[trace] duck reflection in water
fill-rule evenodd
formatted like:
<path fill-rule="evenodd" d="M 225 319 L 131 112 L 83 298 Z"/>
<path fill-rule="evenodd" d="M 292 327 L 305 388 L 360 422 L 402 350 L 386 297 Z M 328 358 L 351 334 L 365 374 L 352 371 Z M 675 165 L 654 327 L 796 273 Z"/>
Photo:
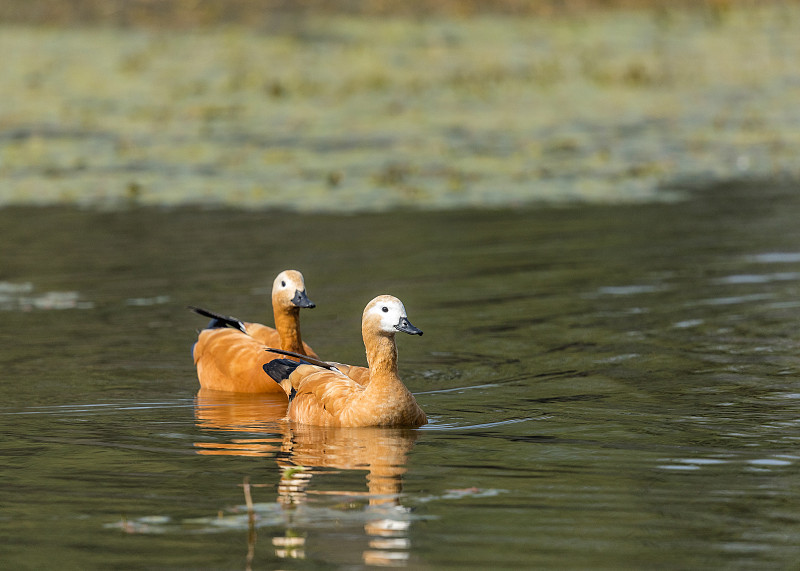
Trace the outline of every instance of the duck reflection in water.
<path fill-rule="evenodd" d="M 242 433 L 242 438 L 233 438 L 226 442 L 214 441 L 196 442 L 197 454 L 209 455 L 261 456 L 274 458 L 279 469 L 276 501 L 282 511 L 286 529 L 284 536 L 273 538 L 276 555 L 287 558 L 304 558 L 306 538 L 296 528 L 310 527 L 321 529 L 317 517 L 330 518 L 330 510 L 355 516 L 354 520 L 362 522 L 368 546 L 362 552 L 363 562 L 370 565 L 391 566 L 404 566 L 408 560 L 410 543 L 408 536 L 410 521 L 408 511 L 400 502 L 403 475 L 407 470 L 407 457 L 418 436 L 416 430 L 395 428 L 351 428 L 310 426 L 281 421 L 286 412 L 286 402 L 271 395 L 251 395 L 202 390 L 197 395 L 195 411 L 196 424 L 199 428 Z M 349 470 L 366 471 L 366 490 L 319 489 L 336 475 Z"/>
<path fill-rule="evenodd" d="M 265 433 L 274 433 L 277 421 L 285 415 L 287 401 L 283 395 L 269 393 L 265 394 L 237 393 L 211 390 L 201 388 L 196 396 L 195 416 L 197 428 L 212 429 L 251 434 L 260 432 Z M 198 454 L 209 455 L 262 456 L 274 456 L 284 442 L 281 436 L 259 438 L 249 437 L 232 439 L 228 442 L 194 442 Z"/>

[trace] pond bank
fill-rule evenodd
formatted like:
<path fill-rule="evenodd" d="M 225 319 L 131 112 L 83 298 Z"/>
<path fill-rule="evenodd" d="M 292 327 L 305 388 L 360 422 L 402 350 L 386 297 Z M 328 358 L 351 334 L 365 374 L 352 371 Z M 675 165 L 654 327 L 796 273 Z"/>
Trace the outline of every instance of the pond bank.
<path fill-rule="evenodd" d="M 61 203 L 104 208 L 127 204 L 232 206 L 246 208 L 282 208 L 308 212 L 347 212 L 413 208 L 506 207 L 534 203 L 673 201 L 686 183 L 765 178 L 800 178 L 795 150 L 800 142 L 800 86 L 794 65 L 800 58 L 800 6 L 790 5 L 732 6 L 717 18 L 701 11 L 594 11 L 591 18 L 486 16 L 420 21 L 404 18 L 308 17 L 283 31 L 260 32 L 241 27 L 196 31 L 95 28 L 71 29 L 5 25 L 0 34 L 0 49 L 16 55 L 3 68 L 6 95 L 0 105 L 0 205 Z"/>

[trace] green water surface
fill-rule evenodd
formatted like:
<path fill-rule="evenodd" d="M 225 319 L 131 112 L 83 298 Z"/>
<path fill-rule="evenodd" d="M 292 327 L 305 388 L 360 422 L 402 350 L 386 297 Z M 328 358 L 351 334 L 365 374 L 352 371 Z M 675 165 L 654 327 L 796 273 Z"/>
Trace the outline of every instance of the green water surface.
<path fill-rule="evenodd" d="M 0 209 L 0 365 L 0 455 L 0 558 L 7 569 L 360 569 L 383 564 L 418 569 L 790 569 L 800 558 L 798 323 L 800 316 L 800 193 L 793 183 L 755 181 L 691 190 L 692 199 L 673 204 L 335 216 L 214 210 L 136 208 L 112 212 L 49 208 Z M 268 399 L 201 398 L 189 350 L 203 321 L 184 308 L 190 303 L 269 323 L 268 292 L 275 273 L 290 266 L 302 270 L 316 309 L 302 314 L 304 338 L 325 358 L 364 363 L 358 320 L 366 301 L 383 292 L 399 296 L 424 336 L 399 338 L 400 373 L 432 421 L 419 431 L 308 432 L 278 422 L 279 408 Z M 245 507 L 244 480 L 251 484 L 252 522 Z"/>

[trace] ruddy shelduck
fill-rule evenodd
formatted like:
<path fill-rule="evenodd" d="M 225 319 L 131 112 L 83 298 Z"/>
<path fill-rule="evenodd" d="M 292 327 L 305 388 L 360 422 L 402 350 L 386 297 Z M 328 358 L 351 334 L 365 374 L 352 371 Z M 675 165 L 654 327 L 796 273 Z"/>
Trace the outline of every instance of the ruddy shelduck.
<path fill-rule="evenodd" d="M 401 301 L 393 296 L 381 295 L 369 302 L 362 315 L 362 334 L 367 356 L 369 379 L 364 383 L 359 383 L 345 373 L 335 363 L 325 363 L 314 359 L 301 363 L 284 359 L 276 359 L 264 365 L 264 371 L 278 383 L 291 386 L 287 416 L 288 420 L 311 425 L 345 427 L 384 426 L 401 427 L 419 427 L 427 422 L 427 417 L 398 375 L 397 354 L 395 335 L 398 331 L 414 335 L 422 335 L 422 331 L 411 324 Z"/>
<path fill-rule="evenodd" d="M 274 280 L 272 291 L 272 302 L 275 324 L 275 328 L 257 323 L 244 322 L 232 317 L 224 316 L 203 309 L 191 307 L 195 312 L 211 318 L 209 325 L 199 333 L 197 341 L 193 349 L 193 355 L 201 388 L 222 391 L 248 393 L 285 393 L 284 389 L 274 383 L 263 372 L 263 365 L 280 356 L 265 351 L 266 347 L 277 347 L 302 355 L 316 356 L 312 349 L 302 341 L 299 324 L 299 313 L 301 308 L 312 308 L 316 305 L 308 298 L 302 274 L 295 270 L 284 270 Z"/>

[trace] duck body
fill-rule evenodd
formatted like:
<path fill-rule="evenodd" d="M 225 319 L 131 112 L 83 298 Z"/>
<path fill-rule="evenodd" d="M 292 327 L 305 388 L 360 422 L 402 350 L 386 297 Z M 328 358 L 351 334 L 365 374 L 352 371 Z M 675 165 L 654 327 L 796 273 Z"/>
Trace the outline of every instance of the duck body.
<path fill-rule="evenodd" d="M 264 366 L 264 371 L 277 382 L 290 389 L 287 419 L 304 424 L 337 427 L 389 426 L 396 427 L 419 427 L 427 422 L 426 416 L 398 375 L 395 335 L 397 331 L 418 335 L 423 333 L 408 321 L 403 304 L 396 298 L 384 295 L 373 299 L 367 306 L 362 317 L 362 333 L 367 353 L 367 382 L 358 382 L 348 374 L 355 374 L 363 381 L 364 373 L 354 366 L 355 372 L 340 370 L 335 363 L 304 363 L 283 359 L 274 360 Z"/>
<path fill-rule="evenodd" d="M 303 355 L 316 356 L 310 346 L 302 341 L 299 325 L 299 312 L 301 308 L 311 308 L 315 307 L 306 294 L 302 274 L 294 270 L 286 270 L 278 275 L 273 285 L 272 301 L 276 328 L 256 323 L 245 322 L 198 308 L 191 308 L 198 313 L 212 318 L 208 327 L 200 332 L 193 348 L 193 358 L 196 366 L 198 379 L 202 388 L 220 391 L 251 393 L 284 393 L 286 391 L 263 374 L 263 365 L 280 356 L 266 351 L 266 347 L 275 346 Z"/>
<path fill-rule="evenodd" d="M 330 363 L 334 366 L 341 372 L 360 385 L 365 386 L 367 385 L 370 379 L 370 371 L 368 367 L 357 366 L 338 363 Z"/>
<path fill-rule="evenodd" d="M 280 356 L 266 351 L 266 344 L 238 330 L 226 329 L 207 329 L 200 332 L 193 353 L 198 379 L 202 388 L 212 390 L 245 393 L 284 393 L 286 391 L 264 374 L 263 365 Z M 313 357 L 313 353 L 308 347 L 309 352 Z"/>

